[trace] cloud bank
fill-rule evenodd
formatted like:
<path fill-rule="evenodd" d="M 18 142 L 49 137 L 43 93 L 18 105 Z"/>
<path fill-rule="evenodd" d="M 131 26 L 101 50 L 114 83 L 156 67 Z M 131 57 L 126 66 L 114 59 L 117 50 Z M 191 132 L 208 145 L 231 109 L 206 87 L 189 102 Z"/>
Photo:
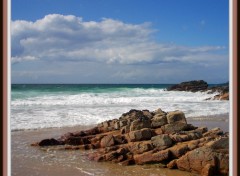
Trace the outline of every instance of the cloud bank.
<path fill-rule="evenodd" d="M 51 14 L 34 22 L 17 20 L 11 22 L 12 56 L 12 63 L 17 63 L 27 61 L 41 60 L 48 61 L 63 61 L 80 62 L 84 61 L 91 62 L 97 62 L 109 64 L 150 64 L 174 62 L 193 63 L 198 63 L 207 65 L 217 61 L 223 62 L 220 56 L 218 58 L 216 52 L 225 49 L 220 46 L 205 46 L 195 47 L 181 46 L 173 44 L 162 44 L 153 40 L 153 35 L 157 31 L 151 28 L 151 23 L 135 24 L 129 24 L 116 20 L 104 18 L 99 21 L 83 21 L 83 18 L 70 15 Z"/>
<path fill-rule="evenodd" d="M 197 79 L 203 79 L 209 82 L 223 82 L 228 80 L 228 48 L 221 46 L 186 46 L 169 43 L 161 43 L 157 41 L 155 36 L 162 31 L 153 30 L 152 24 L 148 22 L 140 24 L 130 24 L 117 20 L 106 18 L 96 21 L 84 21 L 83 18 L 71 15 L 50 14 L 36 21 L 27 21 L 19 20 L 11 22 L 11 56 L 12 70 L 11 74 L 13 83 L 175 83 L 188 80 Z"/>

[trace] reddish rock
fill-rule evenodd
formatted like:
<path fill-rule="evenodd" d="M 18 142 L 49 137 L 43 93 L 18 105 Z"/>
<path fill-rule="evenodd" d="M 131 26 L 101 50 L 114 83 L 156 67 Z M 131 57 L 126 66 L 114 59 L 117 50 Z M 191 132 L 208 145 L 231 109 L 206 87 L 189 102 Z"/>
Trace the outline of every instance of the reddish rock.
<path fill-rule="evenodd" d="M 221 153 L 217 152 L 210 148 L 203 146 L 205 147 L 198 148 L 194 150 L 187 153 L 179 159 L 177 161 L 177 167 L 181 170 L 183 170 L 191 172 L 195 172 L 200 174 L 206 165 L 209 164 L 216 168 L 217 168 L 216 174 L 223 175 L 225 175 L 229 170 L 229 161 L 228 154 Z"/>
<path fill-rule="evenodd" d="M 214 128 L 203 134 L 204 137 L 216 137 L 223 134 L 223 132 L 220 128 L 216 127 L 217 128 Z"/>
<path fill-rule="evenodd" d="M 229 93 L 222 93 L 214 96 L 212 99 L 212 100 L 229 100 Z M 211 99 L 211 98 L 210 99 Z"/>
<path fill-rule="evenodd" d="M 56 147 L 56 150 L 84 150 L 95 149 L 96 152 L 88 154 L 90 160 L 99 162 L 104 161 L 119 163 L 122 165 L 141 164 L 155 164 L 153 165 L 147 165 L 148 168 L 159 166 L 163 164 L 171 169 L 175 168 L 204 175 L 229 175 L 229 134 L 223 132 L 220 128 L 216 128 L 209 130 L 205 127 L 197 127 L 186 123 L 185 115 L 180 111 L 175 111 L 167 113 L 159 109 L 151 113 L 147 110 L 130 110 L 129 112 L 125 113 L 118 119 L 109 120 L 99 124 L 95 127 L 84 131 L 78 131 L 71 133 L 67 133 L 63 135 L 58 139 L 45 139 L 37 143 L 33 143 L 32 146 L 42 146 L 63 145 Z M 51 147 L 51 151 L 55 149 L 55 147 Z"/>
<path fill-rule="evenodd" d="M 214 166 L 210 164 L 206 164 L 208 165 L 205 165 L 201 172 L 201 176 L 213 176 L 215 173 L 216 172 Z"/>
<path fill-rule="evenodd" d="M 178 158 L 180 157 L 189 151 L 188 145 L 184 143 L 180 143 L 178 144 L 173 146 L 167 149 L 170 151 L 172 159 L 173 158 Z"/>
<path fill-rule="evenodd" d="M 128 146 L 129 151 L 134 154 L 141 154 L 145 152 L 149 151 L 153 149 L 153 147 L 150 141 L 146 141 L 142 142 L 137 142 L 129 143 Z"/>
<path fill-rule="evenodd" d="M 155 135 L 159 135 L 163 134 L 163 130 L 160 128 L 156 128 L 158 129 L 154 129 L 154 133 Z"/>
<path fill-rule="evenodd" d="M 124 166 L 133 165 L 135 164 L 135 161 L 132 159 L 128 159 L 126 160 L 125 160 L 119 163 L 119 164 Z"/>
<path fill-rule="evenodd" d="M 175 159 L 171 161 L 167 164 L 167 168 L 172 169 L 177 169 L 177 159 Z"/>
<path fill-rule="evenodd" d="M 115 144 L 113 135 L 109 135 L 104 137 L 101 139 L 100 147 L 101 146 L 102 148 L 107 147 L 114 146 Z"/>
<path fill-rule="evenodd" d="M 136 155 L 134 155 L 134 157 L 135 163 L 141 165 L 141 164 L 154 163 L 163 161 L 168 159 L 169 157 L 169 150 L 164 150 L 154 153 L 153 152 L 153 151 L 146 152 L 142 154 Z"/>

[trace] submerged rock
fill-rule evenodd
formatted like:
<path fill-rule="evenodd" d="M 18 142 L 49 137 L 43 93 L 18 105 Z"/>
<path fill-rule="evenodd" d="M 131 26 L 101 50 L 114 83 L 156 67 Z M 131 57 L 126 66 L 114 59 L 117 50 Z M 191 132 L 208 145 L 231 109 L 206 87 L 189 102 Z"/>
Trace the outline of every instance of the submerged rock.
<path fill-rule="evenodd" d="M 105 161 L 117 163 L 125 166 L 127 165 L 140 164 L 138 165 L 148 164 L 163 165 L 170 169 L 178 169 L 203 175 L 203 176 L 224 175 L 228 175 L 229 171 L 229 138 L 228 133 L 224 133 L 220 128 L 216 128 L 209 130 L 205 127 L 196 127 L 188 123 L 183 112 L 178 110 L 170 112 L 165 112 L 160 109 L 152 112 L 145 110 L 130 110 L 129 112 L 125 113 L 118 119 L 110 120 L 100 123 L 95 127 L 88 130 L 63 134 L 59 139 L 45 139 L 39 142 L 32 144 L 32 146 L 39 146 L 43 147 L 61 145 L 61 149 L 68 150 L 86 150 L 95 149 L 88 153 L 88 158 L 94 161 L 101 162 Z"/>

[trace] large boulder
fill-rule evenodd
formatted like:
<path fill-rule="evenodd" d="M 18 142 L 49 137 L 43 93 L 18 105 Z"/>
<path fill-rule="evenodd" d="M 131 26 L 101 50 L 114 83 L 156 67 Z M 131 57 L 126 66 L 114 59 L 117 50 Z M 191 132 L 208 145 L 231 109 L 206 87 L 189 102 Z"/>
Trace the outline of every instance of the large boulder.
<path fill-rule="evenodd" d="M 226 175 L 229 171 L 229 155 L 225 153 L 219 152 L 214 151 L 213 149 L 209 147 L 203 146 L 187 153 L 179 159 L 177 161 L 177 165 L 178 169 L 186 171 L 198 173 L 204 172 L 206 171 L 202 171 L 207 168 L 203 168 L 208 164 L 212 166 L 215 175 L 219 174 L 220 175 Z"/>

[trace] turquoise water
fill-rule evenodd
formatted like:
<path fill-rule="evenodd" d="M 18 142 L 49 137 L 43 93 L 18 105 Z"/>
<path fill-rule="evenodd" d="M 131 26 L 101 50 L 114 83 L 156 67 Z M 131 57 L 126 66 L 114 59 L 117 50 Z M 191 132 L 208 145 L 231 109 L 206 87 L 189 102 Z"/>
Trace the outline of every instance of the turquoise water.
<path fill-rule="evenodd" d="M 214 96 L 206 93 L 196 92 L 197 93 L 188 92 L 166 91 L 164 90 L 171 84 L 85 84 L 74 85 L 66 84 L 13 84 L 11 88 L 11 130 L 17 130 L 32 129 L 81 125 L 92 125 L 107 120 L 120 117 L 122 113 L 124 113 L 132 109 L 140 109 L 138 110 L 148 109 L 152 111 L 160 108 L 165 111 L 181 110 L 185 113 L 186 117 L 193 117 L 220 114 L 224 114 L 229 112 L 229 101 L 205 101 L 205 99 Z"/>
<path fill-rule="evenodd" d="M 82 93 L 104 93 L 121 92 L 136 88 L 148 90 L 146 89 L 164 89 L 172 85 L 173 84 L 13 84 L 11 87 L 11 92 L 12 100 L 31 97 L 45 95 L 50 94 L 68 94 L 70 95 Z"/>

